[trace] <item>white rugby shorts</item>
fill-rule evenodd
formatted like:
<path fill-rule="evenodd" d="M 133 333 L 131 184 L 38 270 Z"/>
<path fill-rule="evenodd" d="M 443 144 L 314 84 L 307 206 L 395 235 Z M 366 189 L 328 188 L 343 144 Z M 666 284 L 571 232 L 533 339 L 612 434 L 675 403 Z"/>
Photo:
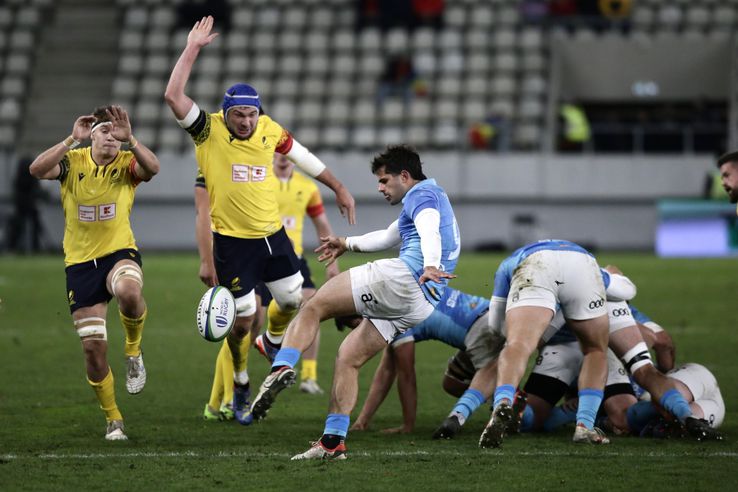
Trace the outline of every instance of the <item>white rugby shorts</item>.
<path fill-rule="evenodd" d="M 566 319 L 583 320 L 593 319 L 607 314 L 605 289 L 598 264 L 592 256 L 574 251 L 542 250 L 534 253 L 523 260 L 514 272 L 507 301 L 506 311 L 523 306 L 536 306 L 548 308 L 555 313 L 558 303 Z"/>
<path fill-rule="evenodd" d="M 627 302 L 621 301 L 623 302 L 607 302 L 607 306 L 609 322 L 609 333 L 611 334 L 619 330 L 633 326 L 637 326 L 637 323 L 633 317 Z"/>
<path fill-rule="evenodd" d="M 397 258 L 379 260 L 349 269 L 353 299 L 356 312 L 371 321 L 388 343 L 398 334 L 420 323 L 432 314 L 434 307 L 426 298 L 417 281 L 403 260 Z"/>
<path fill-rule="evenodd" d="M 722 424 L 725 416 L 725 405 L 718 385 L 715 377 L 707 368 L 699 364 L 693 363 L 686 363 L 667 373 L 668 377 L 678 380 L 685 384 L 693 395 L 694 401 L 703 411 L 705 419 L 710 423 L 711 427 L 716 428 Z"/>
<path fill-rule="evenodd" d="M 496 359 L 504 346 L 506 340 L 504 336 L 498 332 L 493 333 L 489 325 L 489 318 L 485 312 L 471 326 L 465 337 L 464 343 L 466 348 L 466 352 L 477 371 L 492 361 Z"/>
<path fill-rule="evenodd" d="M 573 341 L 568 343 L 547 345 L 541 349 L 532 371 L 534 373 L 554 378 L 568 385 L 575 383 L 579 375 L 584 356 L 577 341 Z M 605 386 L 609 386 L 617 384 L 630 384 L 630 379 L 621 362 L 613 352 L 608 349 L 607 354 L 608 374 Z"/>

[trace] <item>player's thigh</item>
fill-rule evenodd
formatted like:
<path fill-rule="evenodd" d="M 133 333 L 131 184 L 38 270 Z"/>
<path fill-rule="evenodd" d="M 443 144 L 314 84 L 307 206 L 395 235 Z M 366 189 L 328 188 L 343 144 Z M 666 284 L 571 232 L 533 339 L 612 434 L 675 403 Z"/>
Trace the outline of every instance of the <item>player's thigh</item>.
<path fill-rule="evenodd" d="M 529 305 L 511 308 L 506 312 L 506 332 L 507 344 L 522 344 L 529 348 L 532 353 L 553 317 L 554 311 L 546 307 Z"/>
<path fill-rule="evenodd" d="M 567 323 L 572 331 L 577 337 L 581 345 L 583 352 L 586 353 L 591 350 L 605 351 L 608 345 L 609 324 L 607 314 L 595 318 L 582 320 L 575 320 L 567 319 Z"/>
<path fill-rule="evenodd" d="M 351 284 L 350 271 L 345 271 L 332 278 L 322 285 L 308 301 L 304 303 L 303 309 L 309 309 L 317 313 L 322 321 L 326 319 L 356 314 L 356 309 L 352 293 Z"/>
<path fill-rule="evenodd" d="M 353 367 L 361 367 L 370 359 L 380 351 L 387 347 L 387 342 L 370 320 L 364 319 L 357 328 L 351 331 L 340 345 L 337 358 L 337 364 L 347 364 Z"/>

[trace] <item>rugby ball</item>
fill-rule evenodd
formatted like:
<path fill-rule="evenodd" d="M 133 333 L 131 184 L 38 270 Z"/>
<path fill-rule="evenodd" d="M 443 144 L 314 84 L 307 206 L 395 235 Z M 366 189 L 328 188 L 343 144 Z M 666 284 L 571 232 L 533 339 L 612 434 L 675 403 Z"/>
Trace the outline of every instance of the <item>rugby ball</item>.
<path fill-rule="evenodd" d="M 231 293 L 227 288 L 220 286 L 209 288 L 202 297 L 199 304 L 196 314 L 198 330 L 201 336 L 208 341 L 216 342 L 222 340 L 228 335 L 234 324 L 236 307 L 235 300 Z"/>

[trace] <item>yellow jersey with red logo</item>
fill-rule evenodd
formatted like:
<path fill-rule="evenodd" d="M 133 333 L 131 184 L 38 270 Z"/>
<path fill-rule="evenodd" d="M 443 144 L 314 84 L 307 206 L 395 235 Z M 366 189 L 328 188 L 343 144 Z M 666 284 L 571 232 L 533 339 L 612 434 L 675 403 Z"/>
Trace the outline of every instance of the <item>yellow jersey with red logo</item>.
<path fill-rule="evenodd" d="M 202 111 L 195 122 L 188 130 L 195 143 L 196 149 L 195 153 L 199 172 L 204 178 L 209 195 L 212 229 L 222 235 L 243 238 L 262 238 L 276 233 L 281 225 L 276 193 L 279 187 L 272 169 L 272 161 L 275 152 L 286 153 L 292 148 L 292 136 L 266 114 L 258 118 L 257 126 L 249 139 L 241 140 L 234 137 L 227 128 L 222 112 L 208 114 Z"/>
<path fill-rule="evenodd" d="M 96 164 L 91 155 L 91 147 L 69 151 L 60 162 L 61 199 L 65 216 L 65 231 L 63 243 L 66 266 L 81 263 L 105 256 L 118 250 L 130 248 L 136 249 L 135 239 L 130 225 L 130 213 L 134 201 L 135 189 L 140 182 L 133 170 L 136 162 L 133 153 L 129 151 L 120 151 L 112 162 L 103 166 Z"/>
<path fill-rule="evenodd" d="M 299 173 L 293 171 L 291 178 L 285 181 L 279 180 L 279 190 L 277 194 L 278 205 L 284 227 L 292 243 L 296 254 L 302 257 L 303 249 L 303 231 L 305 216 L 315 217 L 325 212 L 318 186 L 313 180 Z"/>

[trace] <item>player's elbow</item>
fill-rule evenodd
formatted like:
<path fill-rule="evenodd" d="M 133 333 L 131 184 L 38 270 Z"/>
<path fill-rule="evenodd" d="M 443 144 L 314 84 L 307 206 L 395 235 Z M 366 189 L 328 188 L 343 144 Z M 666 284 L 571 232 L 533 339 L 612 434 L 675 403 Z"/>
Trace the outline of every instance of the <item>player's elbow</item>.
<path fill-rule="evenodd" d="M 39 179 L 43 179 L 45 174 L 41 167 L 40 162 L 39 164 L 38 159 L 37 159 L 33 161 L 33 162 L 29 167 L 29 172 L 34 178 Z"/>

